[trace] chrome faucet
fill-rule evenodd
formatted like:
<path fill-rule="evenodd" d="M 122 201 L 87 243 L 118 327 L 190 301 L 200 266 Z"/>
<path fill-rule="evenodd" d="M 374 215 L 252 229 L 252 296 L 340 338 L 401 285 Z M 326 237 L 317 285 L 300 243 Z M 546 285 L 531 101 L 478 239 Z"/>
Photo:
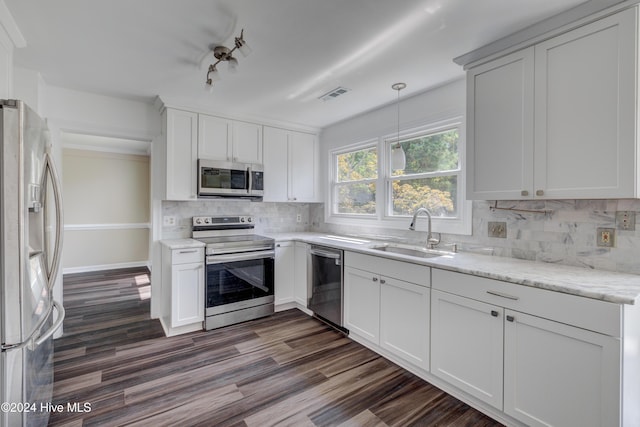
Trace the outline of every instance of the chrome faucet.
<path fill-rule="evenodd" d="M 428 230 L 426 246 L 429 249 L 434 249 L 436 245 L 440 244 L 440 234 L 437 239 L 433 237 L 431 219 L 431 215 L 429 211 L 425 208 L 419 208 L 414 212 L 413 216 L 412 221 L 409 227 L 409 230 L 415 231 L 415 227 L 417 216 L 421 213 L 425 213 L 428 218 Z"/>

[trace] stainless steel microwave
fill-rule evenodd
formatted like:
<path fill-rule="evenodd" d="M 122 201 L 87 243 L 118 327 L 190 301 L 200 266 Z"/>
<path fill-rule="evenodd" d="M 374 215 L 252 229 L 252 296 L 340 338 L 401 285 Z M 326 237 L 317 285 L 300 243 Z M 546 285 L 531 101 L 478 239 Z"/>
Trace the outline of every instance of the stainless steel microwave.
<path fill-rule="evenodd" d="M 198 159 L 198 197 L 233 197 L 257 199 L 262 199 L 264 192 L 264 175 L 263 166 L 259 164 L 241 163 L 230 162 L 202 159 Z"/>

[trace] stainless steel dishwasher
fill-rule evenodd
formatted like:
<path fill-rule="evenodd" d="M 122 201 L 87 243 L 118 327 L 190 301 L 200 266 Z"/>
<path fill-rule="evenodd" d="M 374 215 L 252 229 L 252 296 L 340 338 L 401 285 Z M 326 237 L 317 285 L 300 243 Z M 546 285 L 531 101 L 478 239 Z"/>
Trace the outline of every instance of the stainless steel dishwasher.
<path fill-rule="evenodd" d="M 343 251 L 334 248 L 316 245 L 311 245 L 309 251 L 308 308 L 313 311 L 315 316 L 331 324 L 347 334 L 348 332 L 343 326 Z"/>

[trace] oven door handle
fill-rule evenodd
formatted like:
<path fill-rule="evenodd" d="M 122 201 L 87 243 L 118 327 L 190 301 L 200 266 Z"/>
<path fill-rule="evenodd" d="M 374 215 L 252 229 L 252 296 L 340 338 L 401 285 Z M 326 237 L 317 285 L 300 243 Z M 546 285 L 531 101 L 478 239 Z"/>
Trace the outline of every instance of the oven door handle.
<path fill-rule="evenodd" d="M 252 252 L 236 254 L 229 254 L 206 256 L 206 265 L 225 263 L 248 260 L 252 260 L 268 258 L 275 258 L 275 253 L 275 250 L 265 251 Z"/>

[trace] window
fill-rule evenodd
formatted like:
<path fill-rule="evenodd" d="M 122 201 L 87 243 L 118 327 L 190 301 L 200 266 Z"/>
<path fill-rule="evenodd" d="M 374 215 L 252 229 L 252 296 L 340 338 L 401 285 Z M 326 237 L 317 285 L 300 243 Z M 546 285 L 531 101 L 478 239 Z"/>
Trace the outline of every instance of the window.
<path fill-rule="evenodd" d="M 400 144 L 405 152 L 406 164 L 403 170 L 391 170 L 391 148 L 397 144 L 395 135 L 377 138 L 373 141 L 340 148 L 329 153 L 332 166 L 330 199 L 327 204 L 327 221 L 335 223 L 407 229 L 408 219 L 418 208 L 426 207 L 432 215 L 434 230 L 448 233 L 471 234 L 471 204 L 465 201 L 462 156 L 464 145 L 461 117 L 400 133 Z"/>
<path fill-rule="evenodd" d="M 459 134 L 457 127 L 449 129 L 417 135 L 400 142 L 406 157 L 406 165 L 404 170 L 390 171 L 389 181 L 390 187 L 390 208 L 387 214 L 391 216 L 405 216 L 412 215 L 415 210 L 421 207 L 427 208 L 433 216 L 446 217 L 456 217 L 458 213 L 457 207 L 458 177 L 460 170 L 458 146 Z M 396 143 L 387 142 L 387 152 L 390 158 L 391 147 Z"/>
<path fill-rule="evenodd" d="M 376 188 L 378 173 L 378 164 L 377 147 L 374 146 L 338 154 L 334 157 L 336 162 L 335 169 L 337 173 L 334 197 L 335 205 L 334 212 L 341 214 L 367 214 L 372 215 L 376 213 Z"/>

